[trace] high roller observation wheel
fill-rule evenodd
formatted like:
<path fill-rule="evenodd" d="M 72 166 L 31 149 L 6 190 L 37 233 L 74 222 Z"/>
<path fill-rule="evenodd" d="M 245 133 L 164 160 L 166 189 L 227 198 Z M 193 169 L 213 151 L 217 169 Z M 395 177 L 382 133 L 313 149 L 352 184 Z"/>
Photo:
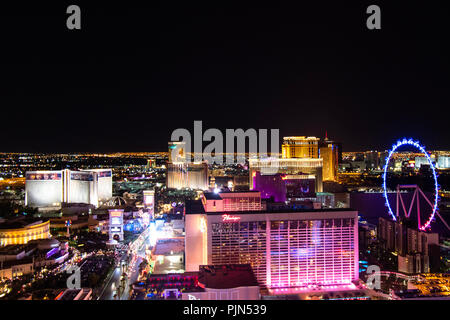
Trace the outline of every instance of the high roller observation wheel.
<path fill-rule="evenodd" d="M 397 220 L 393 212 L 389 202 L 387 194 L 386 179 L 388 167 L 393 154 L 398 148 L 405 145 L 409 145 L 417 148 L 420 152 L 424 154 L 432 171 L 434 180 L 434 194 L 435 192 L 433 208 L 431 215 L 423 226 L 419 226 L 419 229 L 423 231 L 430 227 L 430 225 L 434 218 L 438 208 L 439 194 L 439 186 L 437 180 L 437 175 L 433 164 L 429 156 L 424 147 L 418 141 L 414 141 L 411 139 L 405 139 L 397 141 L 397 144 L 394 144 L 389 152 L 388 156 L 385 163 L 383 177 L 383 194 L 386 201 L 386 206 L 388 207 L 389 213 L 395 222 Z"/>

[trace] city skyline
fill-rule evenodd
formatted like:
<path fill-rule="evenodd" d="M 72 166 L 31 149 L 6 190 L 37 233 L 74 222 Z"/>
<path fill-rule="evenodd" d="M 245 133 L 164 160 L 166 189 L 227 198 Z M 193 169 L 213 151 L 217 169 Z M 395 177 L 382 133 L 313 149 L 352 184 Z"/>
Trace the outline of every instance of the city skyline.
<path fill-rule="evenodd" d="M 162 310 L 166 317 L 253 317 L 274 319 L 289 303 L 298 311 L 307 300 L 336 301 L 361 301 L 450 300 L 450 62 L 448 14 L 440 1 L 433 4 L 385 1 L 262 3 L 152 1 L 144 3 L 79 2 L 4 3 L 0 12 L 0 71 L 1 140 L 0 147 L 0 301 L 33 300 L 80 301 L 128 301 L 134 308 L 140 300 L 150 317 Z M 332 317 L 341 312 L 332 306 Z M 366 317 L 356 310 L 350 314 Z"/>

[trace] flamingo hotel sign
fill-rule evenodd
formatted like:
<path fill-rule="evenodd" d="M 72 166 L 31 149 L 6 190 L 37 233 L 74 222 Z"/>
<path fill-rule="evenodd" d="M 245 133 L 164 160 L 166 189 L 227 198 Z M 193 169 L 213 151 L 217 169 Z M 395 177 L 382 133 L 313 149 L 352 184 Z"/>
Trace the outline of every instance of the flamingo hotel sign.
<path fill-rule="evenodd" d="M 225 222 L 238 222 L 241 218 L 242 217 L 230 215 L 229 214 L 225 214 L 223 215 L 222 216 L 222 221 Z"/>

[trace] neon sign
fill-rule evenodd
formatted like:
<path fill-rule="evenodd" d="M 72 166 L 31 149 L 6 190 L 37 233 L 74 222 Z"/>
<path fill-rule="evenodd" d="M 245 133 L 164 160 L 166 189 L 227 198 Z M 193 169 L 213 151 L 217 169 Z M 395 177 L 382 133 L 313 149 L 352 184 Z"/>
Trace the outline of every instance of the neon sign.
<path fill-rule="evenodd" d="M 238 216 L 233 216 L 228 214 L 224 214 L 223 216 L 222 214 L 222 221 L 225 222 L 236 222 L 240 220 L 242 218 Z"/>
<path fill-rule="evenodd" d="M 109 214 L 110 214 L 110 217 L 121 217 L 123 214 L 122 210 L 115 211 L 111 210 Z"/>

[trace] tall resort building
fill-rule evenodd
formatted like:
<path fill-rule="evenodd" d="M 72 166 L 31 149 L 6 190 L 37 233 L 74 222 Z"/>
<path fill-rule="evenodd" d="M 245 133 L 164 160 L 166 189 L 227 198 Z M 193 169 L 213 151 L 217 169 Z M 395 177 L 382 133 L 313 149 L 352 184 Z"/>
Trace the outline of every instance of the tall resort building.
<path fill-rule="evenodd" d="M 244 205 L 236 210 L 237 203 L 228 210 L 220 202 L 230 198 L 229 193 L 223 200 L 219 193 L 217 197 L 205 194 L 203 200 L 187 202 L 186 206 L 185 225 L 186 271 L 198 271 L 200 265 L 241 264 L 250 264 L 260 285 L 269 288 L 305 288 L 310 285 L 331 286 L 343 286 L 350 285 L 359 278 L 358 259 L 358 231 L 357 212 L 348 209 L 302 210 L 278 207 L 274 209 Z M 259 194 L 254 192 L 247 202 L 260 203 L 253 198 Z M 237 198 L 244 198 L 241 192 Z"/>

